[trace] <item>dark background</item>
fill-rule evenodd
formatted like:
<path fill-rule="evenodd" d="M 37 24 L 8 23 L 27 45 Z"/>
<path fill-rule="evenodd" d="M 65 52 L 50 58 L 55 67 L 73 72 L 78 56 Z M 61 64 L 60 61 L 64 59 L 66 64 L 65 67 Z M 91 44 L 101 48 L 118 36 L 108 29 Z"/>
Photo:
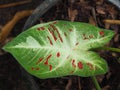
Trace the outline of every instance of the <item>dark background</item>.
<path fill-rule="evenodd" d="M 113 19 L 120 20 L 120 10 L 114 5 L 106 0 L 70 0 L 75 2 L 73 2 L 73 3 L 67 0 L 62 0 L 50 9 L 37 20 L 37 23 L 50 21 L 53 20 L 70 20 L 71 22 L 73 16 L 75 17 L 73 21 L 84 22 L 97 25 L 99 27 L 103 28 L 107 28 L 102 20 L 108 19 L 113 20 Z M 19 64 L 12 55 L 1 50 L 0 51 L 0 90 L 30 90 L 31 85 L 26 83 L 29 82 L 25 76 L 24 73 L 21 69 L 20 65 Z M 94 86 L 90 78 L 86 78 L 74 76 L 66 76 L 68 77 L 64 77 L 52 79 L 46 79 L 44 80 L 33 77 L 34 81 L 37 83 L 35 83 L 40 89 L 38 90 L 80 90 L 80 88 L 83 90 L 95 90 Z M 109 68 L 109 72 L 104 75 L 97 76 L 97 78 L 102 88 L 102 90 L 120 90 L 120 54 L 118 53 L 111 52 L 107 51 L 101 51 L 101 49 L 98 53 L 108 62 Z M 6 8 L 0 8 L 0 31 L 8 21 L 12 19 L 16 12 L 24 10 L 27 10 L 34 9 L 44 1 L 45 0 L 32 0 L 32 2 L 30 3 L 12 7 Z M 111 24 L 108 28 L 112 30 L 116 33 L 114 37 L 110 42 L 108 45 L 113 47 L 117 47 L 120 48 L 120 25 L 115 24 Z M 22 30 L 26 21 L 28 17 L 25 18 L 18 21 L 10 33 L 4 44 L 8 42 L 10 39 L 15 37 L 22 32 Z M 24 0 L 0 0 L 0 5 L 15 2 L 22 1 Z M 72 17 L 69 15 L 68 10 L 69 9 L 71 9 Z M 75 9 L 77 12 L 76 16 L 74 12 L 72 13 Z"/>

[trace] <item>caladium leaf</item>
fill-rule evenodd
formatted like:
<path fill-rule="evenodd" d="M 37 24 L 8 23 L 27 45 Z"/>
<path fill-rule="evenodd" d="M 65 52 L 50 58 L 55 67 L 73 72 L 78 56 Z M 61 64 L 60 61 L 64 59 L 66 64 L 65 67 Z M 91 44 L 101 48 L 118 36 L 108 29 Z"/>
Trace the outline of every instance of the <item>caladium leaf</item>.
<path fill-rule="evenodd" d="M 106 62 L 96 53 L 90 50 L 92 49 L 100 47 L 107 43 L 113 36 L 114 34 L 112 31 L 108 30 L 101 29 L 97 27 L 93 26 L 89 24 L 77 22 L 61 21 L 52 21 L 54 22 L 50 22 L 37 25 L 25 31 L 16 37 L 16 38 L 6 45 L 5 45 L 3 49 L 11 53 L 26 70 L 33 75 L 40 78 L 50 78 L 63 76 L 70 75 L 76 75 L 85 77 L 97 75 L 106 73 L 108 71 L 108 67 Z"/>

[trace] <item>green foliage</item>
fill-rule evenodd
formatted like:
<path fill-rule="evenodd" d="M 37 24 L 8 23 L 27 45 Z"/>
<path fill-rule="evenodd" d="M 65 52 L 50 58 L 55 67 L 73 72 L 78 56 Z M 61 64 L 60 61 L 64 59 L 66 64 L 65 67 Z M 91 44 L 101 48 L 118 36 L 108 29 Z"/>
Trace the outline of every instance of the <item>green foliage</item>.
<path fill-rule="evenodd" d="M 108 67 L 106 62 L 96 53 L 90 50 L 92 49 L 100 47 L 107 43 L 112 38 L 114 34 L 112 31 L 98 28 L 89 24 L 77 22 L 61 21 L 52 21 L 54 22 L 50 22 L 37 25 L 25 31 L 19 35 L 9 43 L 3 47 L 4 50 L 10 52 L 26 70 L 33 75 L 40 78 L 48 78 L 59 77 L 69 75 L 76 75 L 85 77 L 97 75 L 106 73 L 108 71 Z"/>

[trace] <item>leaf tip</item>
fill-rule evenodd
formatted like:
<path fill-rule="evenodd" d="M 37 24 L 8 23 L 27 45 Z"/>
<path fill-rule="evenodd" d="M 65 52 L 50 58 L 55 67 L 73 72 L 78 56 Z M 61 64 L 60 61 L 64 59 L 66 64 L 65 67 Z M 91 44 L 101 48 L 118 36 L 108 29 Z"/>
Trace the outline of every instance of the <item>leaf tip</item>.
<path fill-rule="evenodd" d="M 2 47 L 2 50 L 7 51 L 8 51 L 8 49 L 7 45 L 6 45 Z"/>

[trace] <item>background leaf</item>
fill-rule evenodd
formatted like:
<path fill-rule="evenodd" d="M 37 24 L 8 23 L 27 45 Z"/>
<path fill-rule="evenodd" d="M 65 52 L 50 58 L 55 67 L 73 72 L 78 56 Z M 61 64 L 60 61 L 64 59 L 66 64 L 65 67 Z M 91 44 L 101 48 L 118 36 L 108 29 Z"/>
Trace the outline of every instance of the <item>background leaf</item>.
<path fill-rule="evenodd" d="M 108 67 L 106 62 L 96 53 L 89 50 L 103 46 L 106 43 L 112 38 L 114 34 L 112 31 L 108 30 L 104 30 L 89 24 L 77 22 L 61 21 L 52 21 L 54 22 L 50 22 L 37 25 L 31 28 L 17 36 L 16 38 L 6 45 L 3 49 L 11 53 L 26 70 L 33 75 L 34 75 L 40 78 L 48 78 L 64 76 L 69 75 L 76 75 L 85 77 L 92 76 L 105 73 L 108 71 Z"/>

